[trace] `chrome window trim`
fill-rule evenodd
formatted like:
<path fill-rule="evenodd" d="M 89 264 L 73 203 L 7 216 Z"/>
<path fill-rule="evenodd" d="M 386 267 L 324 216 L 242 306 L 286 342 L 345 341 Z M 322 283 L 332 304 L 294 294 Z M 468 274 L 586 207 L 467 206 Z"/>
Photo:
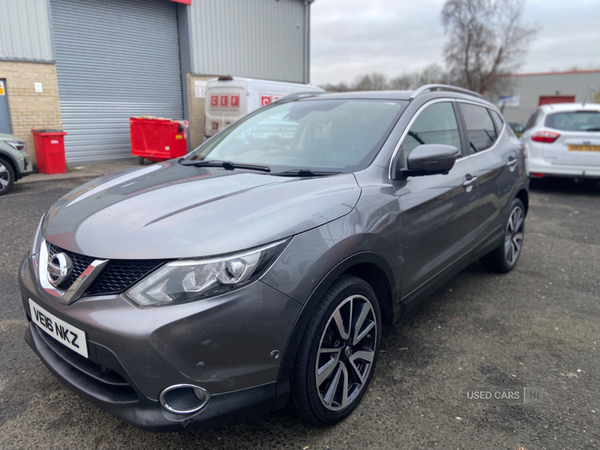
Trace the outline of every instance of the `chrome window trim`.
<path fill-rule="evenodd" d="M 499 111 L 490 104 L 487 104 L 483 102 L 452 98 L 444 98 L 446 97 L 433 99 L 423 104 L 415 113 L 409 122 L 406 126 L 395 147 L 389 162 L 388 177 L 392 181 L 392 168 L 394 159 L 395 159 L 404 140 L 414 122 L 426 107 L 436 103 L 445 102 L 466 103 L 471 104 L 495 111 L 499 114 L 503 122 L 503 126 L 498 135 L 493 145 L 485 150 L 471 154 L 462 156 L 456 161 L 457 163 L 488 152 L 494 149 L 497 145 L 507 126 L 506 120 Z M 458 117 L 456 117 L 457 123 L 460 127 L 458 123 Z"/>
<path fill-rule="evenodd" d="M 391 181 L 393 179 L 392 174 L 393 161 L 396 157 L 403 142 L 411 127 L 423 110 L 429 106 L 436 103 L 447 102 L 456 102 L 456 99 L 452 98 L 437 98 L 428 101 L 422 105 L 414 114 L 406 126 L 395 147 L 389 162 L 388 176 Z M 457 125 L 459 128 L 461 124 L 458 124 L 458 117 L 456 117 Z"/>

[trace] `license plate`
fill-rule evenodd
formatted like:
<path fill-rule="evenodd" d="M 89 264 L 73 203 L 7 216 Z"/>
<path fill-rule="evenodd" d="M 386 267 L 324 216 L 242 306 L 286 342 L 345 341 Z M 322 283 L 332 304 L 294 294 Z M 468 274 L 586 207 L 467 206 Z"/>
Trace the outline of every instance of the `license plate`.
<path fill-rule="evenodd" d="M 36 304 L 33 300 L 29 299 L 29 303 L 32 321 L 40 328 L 49 335 L 67 347 L 88 359 L 88 353 L 85 332 L 63 321 Z"/>
<path fill-rule="evenodd" d="M 600 146 L 594 145 L 569 145 L 568 148 L 569 151 L 579 151 L 596 152 L 600 152 Z"/>

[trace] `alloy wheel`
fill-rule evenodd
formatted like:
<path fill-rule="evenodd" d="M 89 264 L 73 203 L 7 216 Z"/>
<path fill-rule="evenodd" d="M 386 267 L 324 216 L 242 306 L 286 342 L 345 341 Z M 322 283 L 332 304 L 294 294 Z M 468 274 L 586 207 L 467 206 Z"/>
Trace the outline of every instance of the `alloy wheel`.
<path fill-rule="evenodd" d="M 6 166 L 1 163 L 0 164 L 0 191 L 4 190 L 8 185 L 10 182 L 10 173 L 7 168 Z"/>
<path fill-rule="evenodd" d="M 524 214 L 522 209 L 520 206 L 516 206 L 511 212 L 506 229 L 504 250 L 507 263 L 511 266 L 515 264 L 520 254 L 523 240 L 523 236 Z"/>
<path fill-rule="evenodd" d="M 321 338 L 316 360 L 315 376 L 317 388 L 321 402 L 329 411 L 340 411 L 348 407 L 358 396 L 368 381 L 374 360 L 377 341 L 377 319 L 371 302 L 364 295 L 354 295 L 345 299 L 335 310 L 329 319 Z"/>

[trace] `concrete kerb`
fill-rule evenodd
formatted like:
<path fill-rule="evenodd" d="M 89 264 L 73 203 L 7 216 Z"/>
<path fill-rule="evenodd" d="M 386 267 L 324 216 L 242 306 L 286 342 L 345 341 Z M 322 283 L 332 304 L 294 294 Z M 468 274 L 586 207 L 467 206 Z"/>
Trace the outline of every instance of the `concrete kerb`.
<path fill-rule="evenodd" d="M 60 180 L 76 178 L 81 178 L 98 177 L 123 170 L 140 167 L 137 158 L 132 158 L 130 159 L 123 160 L 116 162 L 92 164 L 81 166 L 76 166 L 67 168 L 67 172 L 62 174 L 46 174 L 36 173 L 26 176 L 17 182 L 21 184 Z M 149 164 L 147 161 L 145 164 Z"/>

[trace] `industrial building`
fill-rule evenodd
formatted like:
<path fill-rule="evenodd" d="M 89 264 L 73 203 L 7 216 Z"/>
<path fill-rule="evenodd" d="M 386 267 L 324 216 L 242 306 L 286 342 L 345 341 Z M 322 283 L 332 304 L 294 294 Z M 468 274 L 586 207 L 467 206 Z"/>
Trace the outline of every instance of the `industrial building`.
<path fill-rule="evenodd" d="M 544 104 L 582 102 L 600 102 L 600 70 L 587 70 L 585 71 L 573 71 L 559 72 L 514 74 L 501 76 L 508 77 L 507 89 L 500 96 L 491 94 L 485 96 L 501 108 L 506 119 L 510 122 L 525 124 L 528 119 L 538 107 Z"/>
<path fill-rule="evenodd" d="M 204 83 L 215 76 L 227 75 L 302 83 L 309 83 L 309 44 L 310 0 L 3 0 L 0 15 L 0 133 L 12 133 L 28 141 L 28 152 L 34 157 L 31 128 L 53 128 L 66 130 L 65 146 L 67 165 L 116 160 L 130 156 L 129 118 L 144 115 L 190 120 L 189 140 L 191 149 L 200 144 L 204 134 Z"/>

